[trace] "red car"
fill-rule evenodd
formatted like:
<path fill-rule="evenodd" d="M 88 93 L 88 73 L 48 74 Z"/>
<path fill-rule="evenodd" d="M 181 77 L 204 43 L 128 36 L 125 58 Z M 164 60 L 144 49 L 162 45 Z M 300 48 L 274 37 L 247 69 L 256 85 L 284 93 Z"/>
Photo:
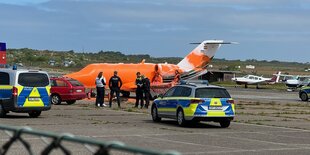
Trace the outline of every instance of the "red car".
<path fill-rule="evenodd" d="M 51 91 L 50 89 L 51 97 L 51 103 L 54 104 L 60 104 L 60 103 L 65 101 L 68 104 L 73 104 L 77 101 L 75 100 L 80 100 L 86 98 L 85 87 L 78 81 L 71 78 L 63 77 L 52 77 L 51 80 Z"/>

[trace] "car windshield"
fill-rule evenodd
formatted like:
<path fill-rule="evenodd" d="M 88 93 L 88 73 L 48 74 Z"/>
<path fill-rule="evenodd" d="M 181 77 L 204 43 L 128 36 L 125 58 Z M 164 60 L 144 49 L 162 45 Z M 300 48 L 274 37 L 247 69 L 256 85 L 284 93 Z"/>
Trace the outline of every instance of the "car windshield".
<path fill-rule="evenodd" d="M 49 85 L 49 79 L 47 75 L 48 74 L 40 73 L 20 73 L 18 79 L 18 83 L 23 86 L 30 87 L 44 87 Z"/>
<path fill-rule="evenodd" d="M 72 86 L 83 86 L 79 81 L 75 80 L 69 80 L 69 82 L 70 82 Z"/>
<path fill-rule="evenodd" d="M 195 93 L 195 97 L 200 98 L 231 98 L 231 97 L 227 91 L 226 89 L 218 88 L 198 88 Z"/>

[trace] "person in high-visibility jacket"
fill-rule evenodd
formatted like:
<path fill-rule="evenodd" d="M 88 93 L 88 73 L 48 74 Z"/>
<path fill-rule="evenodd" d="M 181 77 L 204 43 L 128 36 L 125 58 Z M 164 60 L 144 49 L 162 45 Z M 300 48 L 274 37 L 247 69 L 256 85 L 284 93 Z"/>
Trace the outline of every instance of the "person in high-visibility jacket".
<path fill-rule="evenodd" d="M 104 76 L 103 77 L 103 72 L 99 72 L 98 76 L 96 78 L 95 82 L 97 91 L 96 102 L 96 106 L 101 107 L 105 107 L 106 105 L 105 103 L 104 105 L 104 100 L 105 90 L 106 80 Z"/>

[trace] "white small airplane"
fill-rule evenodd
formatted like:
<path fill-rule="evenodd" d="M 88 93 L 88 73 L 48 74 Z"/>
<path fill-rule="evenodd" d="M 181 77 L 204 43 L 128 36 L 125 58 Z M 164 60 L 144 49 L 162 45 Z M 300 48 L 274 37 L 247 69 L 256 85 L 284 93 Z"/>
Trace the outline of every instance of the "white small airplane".
<path fill-rule="evenodd" d="M 291 91 L 303 86 L 308 85 L 310 82 L 310 75 L 293 75 L 285 74 L 281 74 L 281 72 L 278 72 L 278 74 L 273 74 L 279 76 L 279 78 L 283 77 L 284 78 L 280 81 L 283 81 L 286 85 L 288 87 L 288 91 Z"/>
<path fill-rule="evenodd" d="M 274 76 L 271 78 L 265 78 L 261 76 L 251 75 L 247 75 L 243 77 L 236 77 L 232 78 L 232 81 L 235 81 L 237 85 L 242 85 L 244 84 L 246 89 L 247 87 L 248 89 L 248 85 L 256 85 L 257 90 L 259 85 L 260 84 L 265 83 L 270 84 L 274 84 L 279 81 L 279 76 Z"/>

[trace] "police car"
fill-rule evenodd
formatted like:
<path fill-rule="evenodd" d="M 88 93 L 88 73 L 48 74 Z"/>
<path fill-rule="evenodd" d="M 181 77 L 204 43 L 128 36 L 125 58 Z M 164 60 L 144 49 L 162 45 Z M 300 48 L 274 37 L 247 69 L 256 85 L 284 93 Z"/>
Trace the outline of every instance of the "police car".
<path fill-rule="evenodd" d="M 7 113 L 11 111 L 14 112 L 24 113 L 28 113 L 30 117 L 38 117 L 41 113 L 41 111 L 49 110 L 51 108 L 50 99 L 50 82 L 49 77 L 47 73 L 42 71 L 21 70 L 11 69 L 0 69 L 0 117 L 5 117 Z"/>
<path fill-rule="evenodd" d="M 308 101 L 310 96 L 310 83 L 306 86 L 302 87 L 300 91 L 299 92 L 299 96 L 302 101 Z"/>
<path fill-rule="evenodd" d="M 178 125 L 185 126 L 189 122 L 210 121 L 219 122 L 221 127 L 225 128 L 229 127 L 230 123 L 233 119 L 235 115 L 235 108 L 234 101 L 229 94 L 225 88 L 217 86 L 213 86 L 204 84 L 187 83 L 183 84 L 177 85 L 169 89 L 164 95 L 160 95 L 154 102 L 152 106 L 151 111 L 152 118 L 154 122 L 159 122 L 163 118 L 171 118 L 177 120 Z"/>

